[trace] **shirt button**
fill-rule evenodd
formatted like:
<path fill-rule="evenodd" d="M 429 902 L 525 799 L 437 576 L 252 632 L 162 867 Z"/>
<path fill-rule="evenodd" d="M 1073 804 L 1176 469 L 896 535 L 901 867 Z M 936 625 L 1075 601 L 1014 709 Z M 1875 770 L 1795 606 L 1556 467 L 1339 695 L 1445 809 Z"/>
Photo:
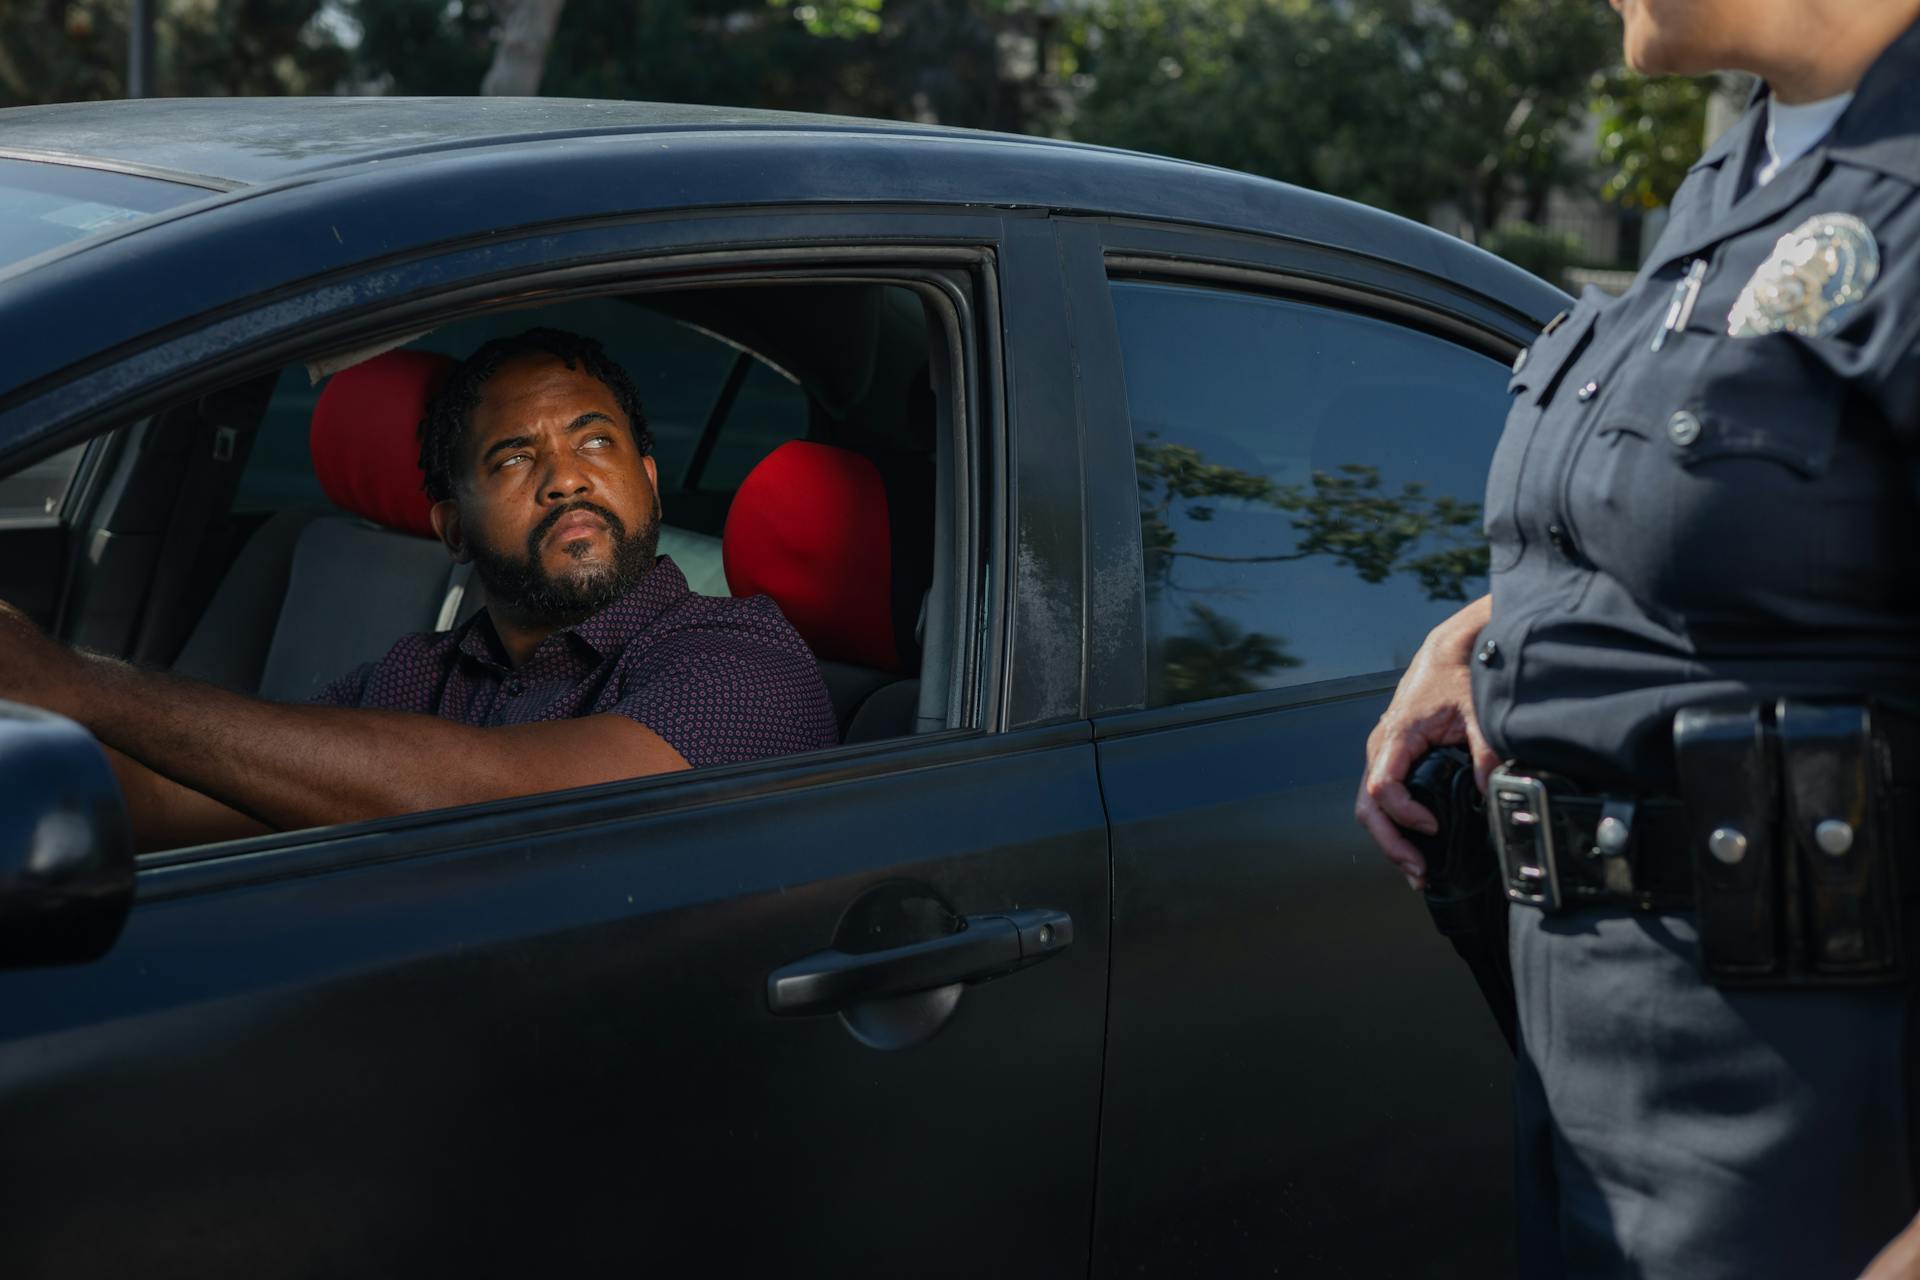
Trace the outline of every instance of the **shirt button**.
<path fill-rule="evenodd" d="M 1577 398 L 1581 403 L 1586 403 L 1592 400 L 1599 390 L 1597 382 L 1589 381 L 1578 389 Z"/>
<path fill-rule="evenodd" d="M 1696 443 L 1702 432 L 1702 426 L 1696 415 L 1682 409 L 1672 415 L 1667 425 L 1667 432 L 1671 441 L 1676 445 L 1684 448 Z"/>
<path fill-rule="evenodd" d="M 1549 525 L 1548 530 L 1549 541 L 1554 548 L 1564 556 L 1572 559 L 1572 546 L 1571 541 L 1563 526 L 1556 523 Z"/>
<path fill-rule="evenodd" d="M 514 680 L 507 683 L 505 692 L 510 696 L 519 696 L 523 691 L 524 686 L 518 681 Z"/>
<path fill-rule="evenodd" d="M 1525 368 L 1529 355 L 1529 348 L 1522 348 L 1512 363 L 1512 373 L 1517 375 Z"/>
<path fill-rule="evenodd" d="M 1484 666 L 1491 666 L 1498 657 L 1498 646 L 1496 641 L 1492 639 L 1486 639 L 1481 645 L 1476 655 L 1476 659 Z"/>

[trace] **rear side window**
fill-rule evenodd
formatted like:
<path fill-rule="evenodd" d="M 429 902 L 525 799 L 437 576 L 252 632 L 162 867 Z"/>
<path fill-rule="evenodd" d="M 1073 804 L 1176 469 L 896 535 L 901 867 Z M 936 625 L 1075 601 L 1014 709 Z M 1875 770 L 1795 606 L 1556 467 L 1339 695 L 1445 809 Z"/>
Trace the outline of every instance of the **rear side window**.
<path fill-rule="evenodd" d="M 59 246 L 105 233 L 116 227 L 210 195 L 207 190 L 166 181 L 71 165 L 0 158 L 0 267 Z"/>
<path fill-rule="evenodd" d="M 1165 705 L 1403 667 L 1433 624 L 1487 588 L 1481 505 L 1487 468 L 1506 413 L 1505 369 L 1495 361 L 1433 336 L 1378 319 L 1256 294 L 1165 284 L 1120 282 L 1113 285 L 1136 456 L 1145 575 L 1149 705 Z"/>
<path fill-rule="evenodd" d="M 62 451 L 0 478 L 0 523 L 45 523 L 55 519 L 86 447 L 81 445 Z"/>

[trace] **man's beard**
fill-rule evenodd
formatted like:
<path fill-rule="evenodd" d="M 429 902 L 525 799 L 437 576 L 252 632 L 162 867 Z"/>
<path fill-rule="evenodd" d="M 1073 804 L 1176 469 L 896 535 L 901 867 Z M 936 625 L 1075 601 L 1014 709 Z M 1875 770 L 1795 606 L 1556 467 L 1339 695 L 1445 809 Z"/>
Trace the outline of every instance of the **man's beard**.
<path fill-rule="evenodd" d="M 487 591 L 489 602 L 527 623 L 569 626 L 616 602 L 655 566 L 662 510 L 656 495 L 648 518 L 640 529 L 629 536 L 623 521 L 610 510 L 584 499 L 551 510 L 528 535 L 524 558 L 505 554 L 475 538 L 468 544 L 475 571 Z M 562 517 L 577 511 L 591 512 L 606 523 L 613 554 L 610 562 L 581 566 L 575 572 L 549 573 L 540 556 L 540 544 Z M 587 555 L 591 541 L 583 539 L 564 548 L 577 560 Z"/>

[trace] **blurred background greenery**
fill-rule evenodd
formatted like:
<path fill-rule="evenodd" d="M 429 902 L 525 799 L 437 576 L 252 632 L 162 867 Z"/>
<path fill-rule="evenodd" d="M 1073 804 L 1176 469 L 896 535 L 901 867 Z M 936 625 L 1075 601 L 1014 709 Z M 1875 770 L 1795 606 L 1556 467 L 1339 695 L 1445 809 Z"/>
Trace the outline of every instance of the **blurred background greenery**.
<path fill-rule="evenodd" d="M 153 8 L 154 53 L 146 83 L 155 95 L 518 92 L 799 109 L 1052 135 L 1212 162 L 1364 201 L 1456 232 L 1565 285 L 1580 268 L 1632 268 L 1648 240 L 1648 227 L 1700 150 L 1713 84 L 1689 80 L 1645 81 L 1619 66 L 1618 20 L 1597 0 L 143 0 Z M 0 106 L 127 96 L 133 0 L 0 0 Z"/>

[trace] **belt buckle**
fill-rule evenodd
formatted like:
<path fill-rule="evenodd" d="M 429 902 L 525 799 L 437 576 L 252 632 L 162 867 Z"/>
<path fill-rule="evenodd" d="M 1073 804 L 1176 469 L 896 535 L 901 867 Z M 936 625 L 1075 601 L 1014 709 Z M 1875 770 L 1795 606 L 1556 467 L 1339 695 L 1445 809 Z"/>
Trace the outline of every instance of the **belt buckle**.
<path fill-rule="evenodd" d="M 1491 828 L 1509 901 L 1554 912 L 1563 905 L 1547 785 L 1540 779 L 1510 771 L 1504 765 L 1493 770 L 1489 779 Z"/>

